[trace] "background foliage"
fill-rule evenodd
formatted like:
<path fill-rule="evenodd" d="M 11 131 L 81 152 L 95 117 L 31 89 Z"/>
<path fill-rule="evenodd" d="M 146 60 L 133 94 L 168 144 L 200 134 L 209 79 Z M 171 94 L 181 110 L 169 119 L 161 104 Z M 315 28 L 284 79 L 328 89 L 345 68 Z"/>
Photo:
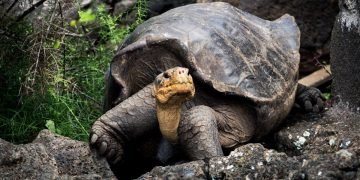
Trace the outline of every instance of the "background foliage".
<path fill-rule="evenodd" d="M 63 20 L 60 15 L 57 19 L 50 15 L 38 21 L 29 23 L 25 21 L 19 22 L 9 27 L 8 31 L 17 36 L 0 36 L 0 138 L 17 143 L 24 143 L 32 140 L 41 129 L 47 128 L 53 132 L 79 140 L 87 141 L 91 124 L 102 114 L 102 99 L 104 88 L 104 74 L 117 46 L 126 35 L 142 22 L 145 16 L 146 0 L 138 0 L 136 7 L 136 19 L 131 25 L 120 25 L 121 18 L 110 16 L 104 6 L 99 6 L 94 9 L 78 11 L 79 17 L 68 22 Z"/>

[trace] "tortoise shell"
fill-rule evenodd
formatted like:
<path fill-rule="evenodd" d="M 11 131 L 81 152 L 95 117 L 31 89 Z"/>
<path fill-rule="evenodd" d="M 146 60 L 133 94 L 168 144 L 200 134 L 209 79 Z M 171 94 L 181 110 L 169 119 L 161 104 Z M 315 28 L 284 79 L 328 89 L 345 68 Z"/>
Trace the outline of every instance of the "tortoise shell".
<path fill-rule="evenodd" d="M 267 21 L 245 12 L 226 3 L 205 3 L 193 4 L 173 9 L 161 15 L 152 18 L 140 25 L 127 37 L 119 48 L 111 63 L 107 98 L 111 105 L 117 104 L 153 81 L 155 76 L 163 71 L 172 67 L 179 66 L 188 67 L 195 80 L 203 82 L 220 93 L 228 94 L 243 97 L 257 104 L 272 104 L 279 99 L 289 98 L 296 90 L 299 62 L 299 46 L 300 32 L 292 16 L 285 15 L 274 21 Z"/>

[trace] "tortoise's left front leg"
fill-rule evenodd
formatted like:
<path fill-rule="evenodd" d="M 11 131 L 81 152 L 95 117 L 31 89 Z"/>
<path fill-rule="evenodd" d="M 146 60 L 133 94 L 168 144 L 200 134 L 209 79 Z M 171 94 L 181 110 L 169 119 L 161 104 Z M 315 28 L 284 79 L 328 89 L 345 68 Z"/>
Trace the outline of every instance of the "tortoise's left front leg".
<path fill-rule="evenodd" d="M 324 108 L 324 102 L 325 98 L 323 97 L 321 92 L 319 89 L 311 87 L 308 87 L 304 85 L 300 84 L 298 84 L 298 86 L 296 94 L 296 103 L 298 104 L 308 112 L 317 112 L 315 113 L 322 111 Z"/>
<path fill-rule="evenodd" d="M 217 156 L 222 156 L 223 153 L 219 139 L 219 134 L 217 125 L 216 112 L 211 108 L 207 106 L 195 106 L 184 113 L 181 119 L 179 126 L 178 133 L 180 144 L 188 157 L 192 160 L 205 159 Z"/>
<path fill-rule="evenodd" d="M 92 126 L 91 133 L 90 146 L 96 150 L 102 157 L 106 157 L 110 163 L 115 164 L 121 161 L 128 148 L 129 143 L 134 142 L 148 134 L 153 134 L 153 132 L 157 130 L 158 126 L 156 115 L 155 99 L 152 95 L 153 84 L 151 84 L 141 90 L 102 115 Z"/>
<path fill-rule="evenodd" d="M 222 156 L 223 152 L 222 148 L 232 149 L 238 145 L 249 141 L 253 136 L 255 132 L 254 115 L 246 107 L 242 106 L 226 105 L 222 105 L 211 107 L 202 105 L 193 107 L 185 112 L 182 116 L 179 127 L 178 132 L 180 144 L 187 155 L 191 160 L 206 159 L 217 156 Z"/>

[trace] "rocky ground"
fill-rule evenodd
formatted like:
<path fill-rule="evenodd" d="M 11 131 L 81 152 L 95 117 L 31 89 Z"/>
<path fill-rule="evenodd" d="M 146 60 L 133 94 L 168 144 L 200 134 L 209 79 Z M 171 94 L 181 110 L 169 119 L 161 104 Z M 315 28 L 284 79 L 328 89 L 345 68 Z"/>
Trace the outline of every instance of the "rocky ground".
<path fill-rule="evenodd" d="M 342 106 L 334 106 L 321 115 L 305 115 L 301 113 L 295 113 L 289 117 L 282 128 L 268 137 L 264 141 L 257 143 L 250 143 L 237 148 L 227 156 L 213 158 L 207 161 L 195 161 L 169 166 L 153 168 L 150 172 L 143 175 L 138 179 L 360 179 L 360 113 L 348 110 Z M 20 145 L 15 145 L 0 139 L 0 177 L 6 179 L 116 179 L 105 160 L 99 160 L 92 155 L 87 143 L 77 141 L 51 133 L 44 129 L 32 143 Z"/>
<path fill-rule="evenodd" d="M 0 139 L 0 179 L 116 179 L 105 160 L 99 160 L 93 156 L 87 143 L 73 140 L 72 139 L 56 135 L 47 130 L 43 130 L 32 143 L 20 145 L 15 145 Z"/>
<path fill-rule="evenodd" d="M 289 118 L 283 128 L 269 137 L 266 143 L 250 143 L 236 149 L 227 156 L 210 159 L 208 162 L 200 161 L 196 161 L 173 166 L 159 167 L 155 167 L 152 171 L 142 175 L 139 179 L 232 179 L 360 179 L 360 114 L 355 112 L 351 112 L 344 108 L 336 107 L 331 108 L 320 116 L 296 114 Z"/>

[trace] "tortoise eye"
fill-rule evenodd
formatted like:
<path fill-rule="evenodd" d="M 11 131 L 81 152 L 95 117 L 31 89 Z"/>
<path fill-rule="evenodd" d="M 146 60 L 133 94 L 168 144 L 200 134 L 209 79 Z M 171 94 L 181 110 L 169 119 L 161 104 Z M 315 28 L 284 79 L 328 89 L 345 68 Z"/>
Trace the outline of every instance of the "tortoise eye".
<path fill-rule="evenodd" d="M 168 78 L 170 78 L 170 76 L 168 72 L 165 72 L 163 76 L 163 77 L 167 79 Z"/>

